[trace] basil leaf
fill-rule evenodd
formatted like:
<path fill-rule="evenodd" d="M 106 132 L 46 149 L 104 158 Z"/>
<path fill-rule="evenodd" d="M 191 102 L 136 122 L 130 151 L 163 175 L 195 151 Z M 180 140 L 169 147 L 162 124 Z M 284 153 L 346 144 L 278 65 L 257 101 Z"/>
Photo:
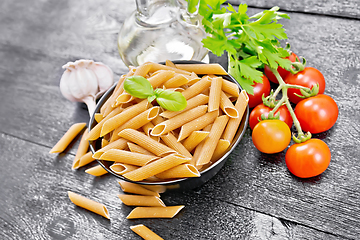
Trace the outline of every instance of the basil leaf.
<path fill-rule="evenodd" d="M 133 76 L 126 78 L 124 82 L 124 86 L 123 86 L 125 91 L 134 97 L 142 99 L 148 98 L 150 96 L 154 95 L 154 91 L 152 86 L 149 81 L 145 78 L 141 76 Z"/>
<path fill-rule="evenodd" d="M 172 91 L 173 90 L 156 89 L 155 91 L 156 99 L 157 103 L 162 107 L 168 110 L 173 111 L 180 111 L 184 109 L 187 105 L 186 99 L 185 98 L 180 92 Z"/>

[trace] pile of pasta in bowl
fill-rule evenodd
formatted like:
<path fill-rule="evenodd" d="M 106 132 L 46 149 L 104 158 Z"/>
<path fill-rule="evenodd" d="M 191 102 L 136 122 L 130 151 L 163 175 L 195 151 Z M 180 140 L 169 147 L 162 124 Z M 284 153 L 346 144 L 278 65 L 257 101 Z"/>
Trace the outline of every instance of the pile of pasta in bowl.
<path fill-rule="evenodd" d="M 194 188 L 205 182 L 219 171 L 224 163 L 226 158 L 239 142 L 247 126 L 247 119 L 249 114 L 247 94 L 227 72 L 218 64 L 204 64 L 192 61 L 167 61 L 163 64 L 149 62 L 137 67 L 130 67 L 129 72 L 121 76 L 120 80 L 101 98 L 89 123 L 89 131 L 87 135 L 93 156 L 105 170 L 126 181 L 149 185 L 165 185 L 171 188 Z M 148 81 L 153 89 L 161 91 L 168 91 L 179 92 L 186 101 L 181 111 L 167 110 L 156 97 L 139 97 L 126 90 L 126 80 L 138 76 Z"/>

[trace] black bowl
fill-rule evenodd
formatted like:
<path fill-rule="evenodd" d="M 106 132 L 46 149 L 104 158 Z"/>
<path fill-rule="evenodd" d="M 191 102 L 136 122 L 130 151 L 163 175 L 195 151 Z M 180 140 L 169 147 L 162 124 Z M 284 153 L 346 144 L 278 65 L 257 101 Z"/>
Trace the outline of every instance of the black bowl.
<path fill-rule="evenodd" d="M 111 170 L 110 167 L 113 162 L 101 160 L 96 159 L 101 166 L 111 174 L 122 180 L 142 185 L 152 186 L 156 186 L 162 189 L 167 190 L 189 190 L 200 186 L 205 183 L 214 176 L 218 173 L 225 163 L 228 157 L 235 149 L 235 148 L 239 143 L 242 138 L 247 127 L 249 115 L 249 106 L 247 106 L 241 122 L 239 127 L 236 133 L 233 141 L 229 147 L 226 153 L 218 160 L 208 168 L 200 172 L 200 177 L 195 177 L 178 179 L 166 181 L 157 182 L 139 181 L 137 182 L 129 180 Z M 100 110 L 100 108 L 104 103 L 111 95 L 116 85 L 115 83 L 100 99 L 97 104 L 95 111 L 97 114 Z M 90 148 L 93 154 L 99 149 L 101 145 L 101 138 L 94 141 L 90 141 Z M 225 79 L 229 81 L 234 82 L 239 88 L 241 92 L 242 89 L 238 83 L 232 76 L 228 75 L 220 75 Z M 202 62 L 194 61 L 173 61 L 173 63 L 178 64 L 203 64 Z M 91 118 L 89 124 L 91 130 L 96 124 L 94 117 L 95 113 Z"/>

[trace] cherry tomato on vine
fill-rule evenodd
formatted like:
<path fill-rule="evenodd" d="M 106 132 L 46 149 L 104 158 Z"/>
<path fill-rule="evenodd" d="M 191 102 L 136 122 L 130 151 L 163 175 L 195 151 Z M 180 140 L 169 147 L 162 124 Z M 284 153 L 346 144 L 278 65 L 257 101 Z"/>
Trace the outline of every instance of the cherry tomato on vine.
<path fill-rule="evenodd" d="M 256 125 L 253 130 L 252 135 L 252 139 L 253 143 L 258 150 L 264 153 L 272 154 L 273 153 L 277 153 L 283 151 L 289 144 L 291 140 L 291 132 L 287 124 L 280 120 L 263 120 Z"/>
<path fill-rule="evenodd" d="M 286 77 L 284 81 L 288 84 L 299 85 L 310 88 L 312 88 L 314 85 L 319 84 L 319 90 L 318 94 L 320 94 L 324 93 L 325 87 L 325 80 L 323 75 L 318 69 L 311 67 L 305 67 L 303 71 L 299 72 L 296 74 L 290 74 Z M 303 99 L 295 95 L 295 93 L 299 95 L 302 95 L 299 89 L 291 88 L 288 89 L 288 94 L 289 100 L 293 103 L 297 104 L 299 102 Z"/>
<path fill-rule="evenodd" d="M 254 93 L 252 94 L 248 94 L 249 100 L 249 102 L 248 103 L 250 108 L 252 108 L 256 106 L 261 103 L 262 103 L 262 97 L 263 93 L 265 98 L 266 97 L 270 94 L 271 86 L 270 88 L 270 83 L 266 76 L 264 74 L 262 78 L 262 83 L 256 83 L 252 85 L 254 88 Z"/>
<path fill-rule="evenodd" d="M 328 167 L 330 163 L 331 157 L 331 153 L 329 148 L 326 143 L 321 140 L 317 139 L 311 139 L 301 143 L 296 143 L 290 146 L 286 153 L 285 157 L 285 161 L 288 168 L 291 173 L 298 177 L 303 178 L 308 178 L 316 176 L 320 174 L 325 171 Z"/>
<path fill-rule="evenodd" d="M 296 106 L 294 110 L 296 116 L 300 124 L 302 129 L 306 132 L 308 131 L 312 133 L 318 133 L 323 132 L 331 128 L 335 123 L 338 117 L 338 107 L 336 103 L 330 96 L 324 94 L 320 94 L 313 97 L 307 98 L 299 102 Z"/>
<path fill-rule="evenodd" d="M 258 122 L 259 124 L 259 119 L 261 119 L 261 115 L 264 114 L 266 118 L 272 109 L 273 108 L 268 107 L 263 104 L 258 104 L 251 112 L 249 118 L 249 125 L 252 130 Z M 279 120 L 284 121 L 291 129 L 293 122 L 293 120 L 290 114 L 290 113 L 285 105 L 283 105 L 276 111 L 274 115 L 275 115 L 278 113 L 280 113 Z"/>
<path fill-rule="evenodd" d="M 278 83 L 278 81 L 275 76 L 272 72 L 269 66 L 265 65 L 264 72 L 267 77 L 271 82 Z M 279 66 L 277 70 L 278 72 L 282 78 L 283 79 L 285 79 L 290 72 L 286 70 Z M 284 59 L 289 59 L 291 62 L 295 62 L 298 57 L 295 53 L 290 53 L 292 54 L 287 57 Z"/>

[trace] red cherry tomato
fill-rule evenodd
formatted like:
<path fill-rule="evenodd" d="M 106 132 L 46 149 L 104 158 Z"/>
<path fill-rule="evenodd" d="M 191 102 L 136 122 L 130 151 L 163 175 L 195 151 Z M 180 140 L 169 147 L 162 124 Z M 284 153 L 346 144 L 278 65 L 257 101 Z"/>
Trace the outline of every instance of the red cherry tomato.
<path fill-rule="evenodd" d="M 249 118 L 249 125 L 252 130 L 258 122 L 259 124 L 259 119 L 261 119 L 261 115 L 263 114 L 267 117 L 269 113 L 272 109 L 268 107 L 263 104 L 258 104 L 251 112 Z M 280 112 L 280 117 L 278 118 L 282 121 L 284 121 L 291 129 L 293 122 L 293 120 L 290 113 L 285 105 L 283 105 L 276 111 L 274 115 L 275 115 Z"/>
<path fill-rule="evenodd" d="M 324 93 L 325 87 L 325 80 L 323 75 L 320 71 L 315 68 L 311 67 L 304 67 L 306 68 L 302 71 L 294 75 L 295 74 L 290 74 L 286 77 L 284 81 L 288 84 L 300 85 L 305 87 L 312 88 L 314 85 L 319 84 L 319 91 L 318 95 Z M 297 104 L 299 102 L 303 99 L 295 95 L 295 93 L 299 95 L 302 95 L 299 89 L 291 88 L 288 89 L 288 94 L 289 100 L 293 103 Z"/>
<path fill-rule="evenodd" d="M 250 108 L 252 108 L 256 106 L 261 103 L 262 103 L 262 95 L 264 94 L 265 97 L 269 95 L 271 90 L 270 83 L 266 76 L 264 74 L 262 78 L 262 83 L 256 83 L 252 85 L 254 88 L 254 93 L 252 94 L 248 94 L 249 98 L 249 102 L 248 103 Z"/>
<path fill-rule="evenodd" d="M 335 123 L 338 117 L 338 107 L 335 101 L 328 95 L 321 94 L 316 96 L 304 99 L 297 104 L 294 110 L 296 116 L 300 124 L 302 129 L 306 132 L 308 131 L 312 133 L 318 133 L 323 132 L 331 128 Z"/>
<path fill-rule="evenodd" d="M 307 178 L 316 176 L 320 174 L 325 171 L 328 167 L 330 163 L 331 157 L 331 153 L 329 148 L 326 143 L 321 140 L 317 139 L 311 139 L 301 143 L 296 143 L 289 147 L 287 151 L 285 156 L 285 160 L 287 167 L 291 173 L 298 177 L 303 178 Z"/>
<path fill-rule="evenodd" d="M 272 72 L 269 66 L 265 65 L 264 72 L 267 77 L 271 82 L 278 83 L 278 81 L 275 76 Z M 290 72 L 280 67 L 279 66 L 277 70 L 278 72 L 282 78 L 283 79 L 285 79 Z M 290 53 L 292 54 L 287 57 L 284 59 L 288 59 L 292 62 L 295 62 L 298 57 L 297 56 L 295 53 Z"/>
<path fill-rule="evenodd" d="M 264 153 L 271 154 L 280 152 L 284 150 L 289 144 L 291 140 L 291 132 L 287 124 L 280 120 L 263 120 L 256 125 L 253 130 L 252 135 L 252 139 L 253 143 L 258 150 Z"/>

